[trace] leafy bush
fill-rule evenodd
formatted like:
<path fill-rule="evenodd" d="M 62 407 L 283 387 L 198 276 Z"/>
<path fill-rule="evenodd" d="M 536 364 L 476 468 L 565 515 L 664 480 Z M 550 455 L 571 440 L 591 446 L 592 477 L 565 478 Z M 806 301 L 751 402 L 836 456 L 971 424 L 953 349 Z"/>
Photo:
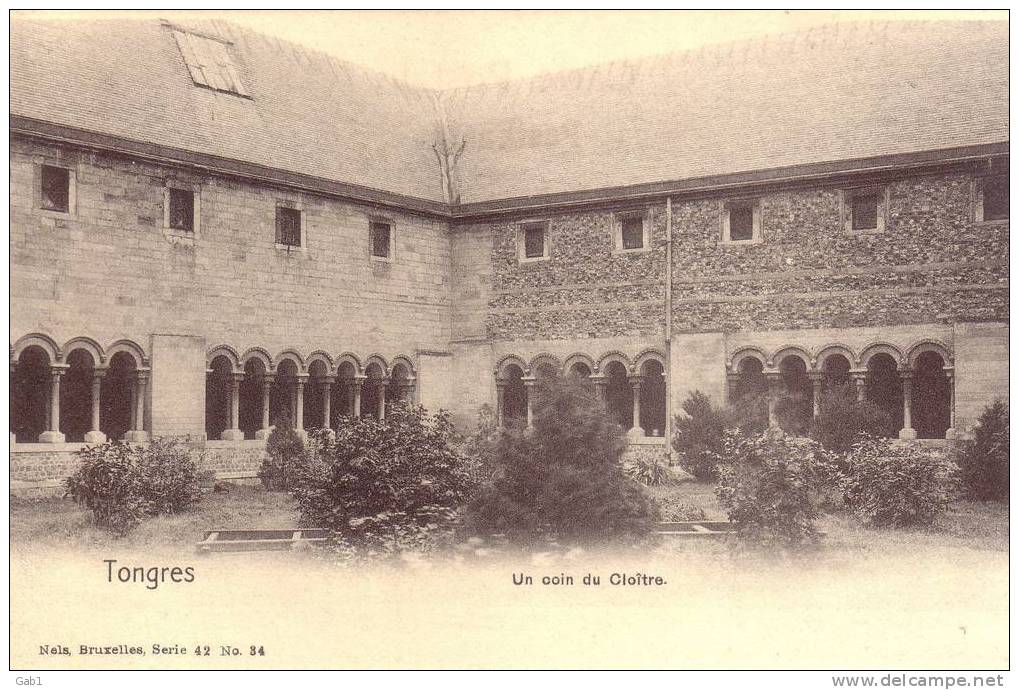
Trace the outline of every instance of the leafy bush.
<path fill-rule="evenodd" d="M 818 536 L 814 524 L 817 514 L 817 504 L 815 467 L 823 449 L 811 440 L 763 436 L 749 437 L 738 431 L 726 432 L 723 463 L 719 465 L 719 483 L 715 494 L 736 528 L 736 535 L 744 540 L 763 544 L 774 543 L 793 545 L 814 541 Z"/>
<path fill-rule="evenodd" d="M 737 429 L 743 433 L 751 435 L 763 433 L 769 427 L 768 404 L 768 392 L 758 392 L 743 395 L 729 405 L 725 411 L 725 427 Z"/>
<path fill-rule="evenodd" d="M 811 429 L 811 437 L 828 450 L 839 453 L 846 453 L 863 433 L 877 438 L 891 436 L 894 430 L 891 417 L 888 412 L 873 402 L 857 400 L 855 388 L 849 384 L 835 388 L 822 395 L 819 404 L 819 414 L 815 419 Z"/>
<path fill-rule="evenodd" d="M 284 412 L 278 419 L 266 442 L 266 454 L 259 468 L 257 475 L 266 491 L 287 491 L 294 487 L 297 474 L 300 473 L 304 461 L 305 450 L 303 441 L 294 429 L 289 416 Z"/>
<path fill-rule="evenodd" d="M 656 459 L 653 460 L 641 457 L 638 457 L 626 462 L 624 466 L 624 472 L 630 479 L 647 486 L 660 486 L 665 483 L 668 477 L 668 473 L 665 467 Z"/>
<path fill-rule="evenodd" d="M 674 418 L 672 446 L 678 452 L 678 465 L 699 480 L 705 481 L 716 478 L 717 467 L 723 447 L 726 424 L 726 414 L 712 405 L 710 398 L 699 390 L 694 390 L 682 405 L 685 415 L 678 415 Z"/>
<path fill-rule="evenodd" d="M 494 457 L 495 449 L 499 434 L 499 430 L 496 417 L 490 406 L 486 404 L 479 411 L 475 427 L 465 439 L 463 445 L 463 452 L 470 464 L 478 484 L 491 479 L 495 471 Z"/>
<path fill-rule="evenodd" d="M 506 429 L 501 435 L 495 449 L 496 475 L 471 504 L 468 513 L 473 528 L 481 532 L 506 534 L 514 539 L 526 541 L 546 536 L 572 541 L 603 539 L 636 540 L 648 534 L 656 517 L 654 508 L 640 487 L 627 480 L 622 471 L 621 460 L 626 444 L 622 430 L 606 412 L 592 386 L 582 381 L 563 379 L 543 385 L 535 394 L 533 429 Z"/>
<path fill-rule="evenodd" d="M 846 458 L 849 468 L 846 489 L 846 496 L 854 512 L 869 525 L 886 526 L 931 525 L 938 514 L 945 510 L 955 488 L 954 479 L 957 468 L 952 462 L 917 443 L 907 443 L 865 436 L 854 445 Z"/>
<path fill-rule="evenodd" d="M 674 496 L 670 495 L 656 496 L 653 500 L 658 509 L 661 521 L 674 522 L 696 521 L 706 519 L 706 515 L 703 509 L 698 506 L 685 502 Z"/>
<path fill-rule="evenodd" d="M 978 500 L 1009 499 L 1009 410 L 1007 404 L 998 400 L 984 409 L 974 430 L 974 440 L 965 444 L 960 457 L 961 480 L 968 494 Z"/>
<path fill-rule="evenodd" d="M 467 460 L 456 447 L 457 436 L 446 412 L 429 416 L 422 407 L 396 402 L 383 421 L 372 417 L 353 419 L 337 431 L 334 439 L 324 434 L 316 437 L 316 451 L 297 475 L 298 481 L 292 492 L 298 503 L 302 524 L 330 528 L 341 542 L 363 554 L 390 553 L 432 541 L 432 536 L 452 528 L 457 518 L 456 511 L 470 495 L 474 482 Z"/>
<path fill-rule="evenodd" d="M 179 512 L 201 500 L 197 469 L 186 448 L 174 440 L 163 439 L 154 441 L 147 446 L 133 446 L 125 442 L 116 440 L 95 446 L 87 446 L 78 452 L 81 462 L 77 471 L 66 480 L 67 494 L 77 503 L 92 511 L 95 524 L 119 535 L 125 534 L 147 516 Z"/>

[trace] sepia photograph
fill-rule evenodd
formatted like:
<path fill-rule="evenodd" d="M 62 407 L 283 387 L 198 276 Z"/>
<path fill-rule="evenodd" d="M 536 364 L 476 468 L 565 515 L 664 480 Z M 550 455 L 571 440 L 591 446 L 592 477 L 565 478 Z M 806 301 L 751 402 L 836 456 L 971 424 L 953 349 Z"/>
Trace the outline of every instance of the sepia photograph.
<path fill-rule="evenodd" d="M 48 11 L 9 10 L 9 666 L 19 685 L 48 685 L 48 671 L 263 670 L 646 670 L 793 672 L 784 687 L 1004 687 L 1009 655 L 1009 11 L 498 10 Z"/>

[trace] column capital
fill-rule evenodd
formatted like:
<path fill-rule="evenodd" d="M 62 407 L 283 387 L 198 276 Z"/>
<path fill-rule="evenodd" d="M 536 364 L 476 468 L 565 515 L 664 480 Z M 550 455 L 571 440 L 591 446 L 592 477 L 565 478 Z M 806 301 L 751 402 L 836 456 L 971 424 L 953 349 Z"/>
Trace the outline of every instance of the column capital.
<path fill-rule="evenodd" d="M 528 387 L 532 387 L 536 385 L 537 381 L 536 377 L 530 376 L 526 376 L 521 379 L 523 381 L 524 385 Z"/>
<path fill-rule="evenodd" d="M 824 372 L 818 371 L 808 371 L 808 377 L 813 383 L 818 384 L 823 382 L 824 378 Z"/>
<path fill-rule="evenodd" d="M 644 376 L 639 374 L 631 374 L 627 376 L 630 385 L 635 389 L 639 389 L 643 381 Z"/>
<path fill-rule="evenodd" d="M 103 379 L 108 372 L 109 368 L 107 365 L 98 365 L 93 368 L 93 379 Z"/>
<path fill-rule="evenodd" d="M 316 377 L 317 381 L 322 384 L 327 386 L 331 386 L 335 382 L 337 378 L 335 375 L 326 375 L 322 376 Z"/>
<path fill-rule="evenodd" d="M 309 379 L 309 375 L 305 373 L 300 373 L 295 376 L 294 379 L 298 387 L 303 387 Z"/>
<path fill-rule="evenodd" d="M 68 371 L 70 367 L 68 364 L 60 363 L 55 363 L 50 365 L 50 372 L 51 376 L 58 378 Z"/>
<path fill-rule="evenodd" d="M 276 374 L 267 372 L 262 374 L 262 379 L 264 383 L 269 385 L 273 384 L 276 378 Z"/>
<path fill-rule="evenodd" d="M 496 388 L 500 390 L 504 390 L 507 387 L 508 383 L 507 381 L 500 379 L 496 379 Z"/>
<path fill-rule="evenodd" d="M 913 375 L 913 371 L 909 368 L 899 368 L 898 371 L 900 377 L 905 381 L 910 380 Z"/>
<path fill-rule="evenodd" d="M 235 372 L 230 374 L 229 379 L 233 385 L 237 385 L 244 380 L 245 376 L 244 372 Z"/>

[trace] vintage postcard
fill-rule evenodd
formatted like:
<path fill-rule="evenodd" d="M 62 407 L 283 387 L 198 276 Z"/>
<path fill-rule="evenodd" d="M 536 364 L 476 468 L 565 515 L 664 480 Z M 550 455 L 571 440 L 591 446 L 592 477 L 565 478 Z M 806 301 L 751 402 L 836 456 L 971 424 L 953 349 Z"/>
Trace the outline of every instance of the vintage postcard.
<path fill-rule="evenodd" d="M 38 685 L 50 670 L 259 669 L 756 669 L 828 671 L 833 685 L 929 686 L 999 687 L 1009 666 L 1009 25 L 1007 12 L 487 11 L 11 12 L 9 20 L 10 665 L 23 685 Z"/>

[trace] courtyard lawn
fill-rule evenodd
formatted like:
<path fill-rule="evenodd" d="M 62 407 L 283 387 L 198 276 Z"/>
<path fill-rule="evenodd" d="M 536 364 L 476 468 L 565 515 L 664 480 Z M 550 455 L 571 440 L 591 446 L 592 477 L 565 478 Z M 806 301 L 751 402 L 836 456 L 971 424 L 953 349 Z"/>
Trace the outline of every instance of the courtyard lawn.
<path fill-rule="evenodd" d="M 135 530 L 120 538 L 93 526 L 90 513 L 69 499 L 51 498 L 36 500 L 10 498 L 10 542 L 13 550 L 37 547 L 70 548 L 77 550 L 101 550 L 115 547 L 130 550 L 176 550 L 192 551 L 206 530 L 216 528 L 290 528 L 297 525 L 296 503 L 286 492 L 267 492 L 259 485 L 227 484 L 229 491 L 207 493 L 200 505 L 178 515 L 165 515 L 143 520 Z"/>
<path fill-rule="evenodd" d="M 817 522 L 818 528 L 825 533 L 823 542 L 826 547 L 848 552 L 920 552 L 945 548 L 973 549 L 987 551 L 1008 552 L 1008 503 L 959 500 L 951 504 L 949 511 L 939 517 L 933 526 L 895 529 L 867 528 L 848 513 L 822 514 Z M 727 517 L 716 500 L 713 482 L 696 482 L 687 475 L 680 475 L 665 486 L 647 488 L 647 492 L 653 497 L 667 497 L 702 508 L 708 520 L 723 520 Z"/>

